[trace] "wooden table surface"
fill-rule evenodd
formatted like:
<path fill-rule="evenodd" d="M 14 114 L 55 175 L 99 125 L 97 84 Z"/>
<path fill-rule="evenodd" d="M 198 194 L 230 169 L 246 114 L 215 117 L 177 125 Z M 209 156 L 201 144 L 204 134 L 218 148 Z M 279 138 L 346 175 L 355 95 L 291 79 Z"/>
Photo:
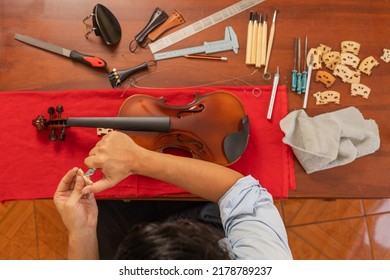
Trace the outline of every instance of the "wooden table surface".
<path fill-rule="evenodd" d="M 250 9 L 268 15 L 269 20 L 277 7 L 279 11 L 276 26 L 275 40 L 269 67 L 273 73 L 279 65 L 281 75 L 280 84 L 285 84 L 290 90 L 294 51 L 293 46 L 294 38 L 308 36 L 309 49 L 323 43 L 339 51 L 341 41 L 350 40 L 361 43 L 360 59 L 372 55 L 379 61 L 380 65 L 374 69 L 370 77 L 363 75 L 362 82 L 371 87 L 372 92 L 368 100 L 350 96 L 349 85 L 338 79 L 332 89 L 342 93 L 341 105 L 315 105 L 314 97 L 309 97 L 307 113 L 312 116 L 355 105 L 367 119 L 374 119 L 379 125 L 381 144 L 380 150 L 375 153 L 358 159 L 347 165 L 307 175 L 296 161 L 297 191 L 290 191 L 290 197 L 315 197 L 338 198 L 342 197 L 371 198 L 390 197 L 390 78 L 390 65 L 379 59 L 385 48 L 390 49 L 390 1 L 354 0 L 286 0 L 280 1 L 268 0 Z M 186 18 L 186 24 L 172 30 L 177 30 L 237 2 L 236 0 L 153 1 L 149 0 L 135 1 L 112 0 L 99 2 L 111 10 L 118 19 L 122 28 L 122 39 L 118 45 L 110 48 L 92 33 L 87 41 L 84 37 L 82 20 L 91 13 L 96 2 L 73 0 L 62 1 L 56 0 L 0 0 L 0 90 L 6 91 L 20 90 L 107 89 L 111 87 L 105 74 L 54 54 L 33 48 L 14 40 L 14 33 L 25 34 L 64 47 L 104 58 L 108 62 L 109 68 L 127 69 L 154 58 L 149 49 L 140 49 L 134 54 L 128 50 L 129 43 L 145 25 L 156 7 L 163 8 L 169 15 L 176 8 Z M 248 84 L 255 86 L 269 85 L 273 82 L 262 79 L 263 70 L 254 73 L 255 67 L 245 65 L 245 48 L 249 9 L 184 40 L 165 50 L 170 50 L 201 45 L 206 41 L 223 40 L 225 26 L 232 26 L 238 37 L 240 48 L 238 55 L 230 51 L 220 54 L 228 57 L 228 62 L 220 62 L 179 58 L 162 61 L 148 71 L 137 73 L 133 78 L 135 86 L 142 87 L 173 87 L 206 85 L 218 82 L 222 85 Z M 289 110 L 301 109 L 303 97 L 289 90 Z M 316 83 L 313 78 L 310 93 L 326 90 L 323 85 Z"/>

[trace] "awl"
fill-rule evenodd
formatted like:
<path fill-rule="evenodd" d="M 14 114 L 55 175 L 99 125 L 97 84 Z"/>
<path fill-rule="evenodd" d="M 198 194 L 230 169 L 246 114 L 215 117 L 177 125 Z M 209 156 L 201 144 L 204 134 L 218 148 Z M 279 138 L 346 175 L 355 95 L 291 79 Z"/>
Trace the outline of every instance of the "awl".
<path fill-rule="evenodd" d="M 90 67 L 100 69 L 107 69 L 107 63 L 102 59 L 98 57 L 84 54 L 77 52 L 79 51 L 66 49 L 47 42 L 42 41 L 38 39 L 16 33 L 14 36 L 15 39 L 33 46 L 39 48 L 67 57 L 71 59 L 82 63 Z"/>

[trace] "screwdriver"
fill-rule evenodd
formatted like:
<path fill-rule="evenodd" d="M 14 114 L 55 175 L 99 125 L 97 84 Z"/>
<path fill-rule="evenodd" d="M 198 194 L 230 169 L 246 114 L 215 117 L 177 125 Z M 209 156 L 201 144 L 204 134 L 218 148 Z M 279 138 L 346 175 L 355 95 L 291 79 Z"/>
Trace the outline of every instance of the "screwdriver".
<path fill-rule="evenodd" d="M 302 73 L 301 80 L 301 90 L 304 94 L 306 92 L 307 74 L 307 69 L 306 71 L 307 65 L 306 61 L 307 57 L 308 41 L 307 35 L 306 34 L 305 40 L 305 44 L 304 61 L 303 59 L 304 65 L 304 69 Z"/>
<path fill-rule="evenodd" d="M 296 68 L 297 62 L 297 38 L 295 38 L 294 43 L 294 69 L 292 71 L 292 85 L 291 90 L 295 92 L 297 87 L 297 66 Z"/>
<path fill-rule="evenodd" d="M 298 63 L 297 82 L 297 88 L 296 90 L 298 94 L 301 94 L 302 92 L 302 88 L 301 71 L 301 41 L 299 37 L 298 40 L 298 52 L 297 50 L 298 55 L 298 59 L 297 63 Z"/>

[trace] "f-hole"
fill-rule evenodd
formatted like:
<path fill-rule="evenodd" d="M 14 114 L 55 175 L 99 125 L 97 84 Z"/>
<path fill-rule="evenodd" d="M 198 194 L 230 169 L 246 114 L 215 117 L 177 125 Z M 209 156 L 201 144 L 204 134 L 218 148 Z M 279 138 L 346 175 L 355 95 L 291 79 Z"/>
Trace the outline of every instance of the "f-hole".
<path fill-rule="evenodd" d="M 205 108 L 206 107 L 202 104 L 197 104 L 199 105 L 196 105 L 192 107 L 187 110 L 184 110 L 177 113 L 177 116 L 179 119 L 183 117 L 184 114 L 186 114 L 201 113 Z"/>

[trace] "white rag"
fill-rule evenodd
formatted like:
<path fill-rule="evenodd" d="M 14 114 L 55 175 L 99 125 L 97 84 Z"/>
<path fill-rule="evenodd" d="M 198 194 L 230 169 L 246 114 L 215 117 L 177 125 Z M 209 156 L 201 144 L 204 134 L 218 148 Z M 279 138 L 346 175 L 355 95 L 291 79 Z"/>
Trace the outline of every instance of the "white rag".
<path fill-rule="evenodd" d="M 300 163 L 308 174 L 318 171 L 346 164 L 351 162 L 356 158 L 375 152 L 380 146 L 380 142 L 378 126 L 374 120 L 365 120 L 360 111 L 354 107 L 349 107 L 336 111 L 323 114 L 313 117 L 308 117 L 304 110 L 297 110 L 290 113 L 280 121 L 280 126 L 285 135 L 283 142 L 292 147 L 294 153 Z"/>

